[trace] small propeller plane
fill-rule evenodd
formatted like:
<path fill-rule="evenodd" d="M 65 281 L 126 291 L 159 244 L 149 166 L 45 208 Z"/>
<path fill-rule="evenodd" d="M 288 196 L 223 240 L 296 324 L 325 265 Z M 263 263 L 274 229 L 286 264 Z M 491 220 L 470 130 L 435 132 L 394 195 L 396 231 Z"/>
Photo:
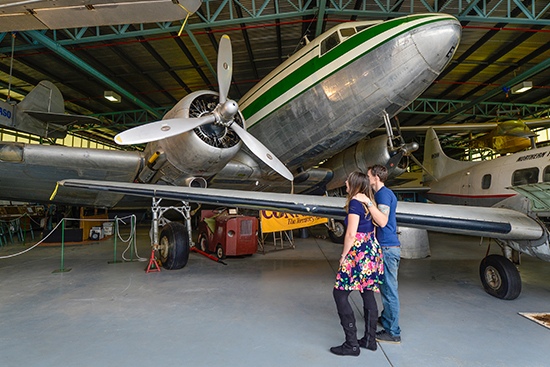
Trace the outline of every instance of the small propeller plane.
<path fill-rule="evenodd" d="M 186 266 L 191 240 L 191 231 L 189 202 L 222 203 L 254 207 L 271 206 L 270 201 L 251 201 L 276 192 L 323 192 L 332 180 L 345 180 L 344 172 L 358 165 L 389 164 L 392 173 L 397 174 L 405 170 L 407 157 L 417 146 L 402 143 L 391 134 L 390 119 L 412 102 L 432 83 L 451 60 L 461 38 L 461 24 L 452 16 L 432 13 L 411 15 L 386 21 L 360 21 L 339 24 L 310 42 L 264 78 L 237 103 L 228 97 L 233 68 L 230 39 L 226 35 L 221 38 L 217 68 L 219 92 L 199 91 L 187 95 L 164 116 L 163 120 L 124 131 L 114 138 L 120 144 L 148 143 L 144 152 L 114 151 L 9 143 L 0 143 L 0 194 L 3 199 L 48 202 L 57 182 L 66 179 L 54 199 L 56 203 L 85 206 L 110 207 L 126 205 L 125 195 L 141 195 L 153 198 L 153 246 L 158 248 L 163 266 L 169 270 Z M 205 186 L 228 190 L 228 198 L 217 202 L 200 195 L 165 197 L 169 199 L 185 201 L 181 210 L 187 224 L 171 222 L 164 226 L 158 236 L 160 206 L 158 190 L 169 188 L 187 188 L 209 196 L 213 192 Z M 376 140 L 377 144 L 359 143 L 352 153 L 324 168 L 319 163 L 334 157 L 365 138 L 370 132 L 385 123 L 389 136 Z M 69 186 L 70 179 L 85 179 L 124 187 L 118 192 L 102 188 L 85 191 Z M 343 202 L 334 197 L 339 204 L 326 212 L 342 218 Z M 281 209 L 297 208 L 284 199 Z M 251 203 L 235 199 L 244 193 Z"/>

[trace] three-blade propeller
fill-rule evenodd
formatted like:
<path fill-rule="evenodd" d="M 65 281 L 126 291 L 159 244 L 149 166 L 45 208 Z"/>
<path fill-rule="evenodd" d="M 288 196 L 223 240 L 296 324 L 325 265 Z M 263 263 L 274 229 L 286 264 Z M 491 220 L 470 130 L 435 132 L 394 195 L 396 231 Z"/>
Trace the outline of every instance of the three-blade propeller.
<path fill-rule="evenodd" d="M 250 150 L 254 154 L 266 164 L 286 179 L 293 181 L 293 175 L 283 163 L 257 139 L 236 123 L 234 123 L 234 118 L 238 111 L 238 104 L 234 101 L 227 98 L 232 78 L 232 49 L 229 36 L 223 35 L 220 41 L 217 68 L 219 91 L 219 102 L 215 109 L 210 113 L 197 118 L 178 118 L 163 120 L 136 127 L 125 131 L 115 136 L 115 142 L 120 145 L 142 144 L 174 136 L 190 131 L 200 126 L 213 123 L 222 125 L 233 130 Z"/>

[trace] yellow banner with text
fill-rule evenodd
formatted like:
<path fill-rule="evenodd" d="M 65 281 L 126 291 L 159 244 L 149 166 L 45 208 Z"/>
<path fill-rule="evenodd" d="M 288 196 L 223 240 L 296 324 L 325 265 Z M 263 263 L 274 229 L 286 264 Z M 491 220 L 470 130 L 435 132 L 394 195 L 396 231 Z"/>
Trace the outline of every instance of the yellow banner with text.
<path fill-rule="evenodd" d="M 287 213 L 277 212 L 265 210 L 260 210 L 260 216 L 261 224 L 263 233 L 268 233 L 303 228 L 312 226 L 328 222 L 327 218 Z"/>

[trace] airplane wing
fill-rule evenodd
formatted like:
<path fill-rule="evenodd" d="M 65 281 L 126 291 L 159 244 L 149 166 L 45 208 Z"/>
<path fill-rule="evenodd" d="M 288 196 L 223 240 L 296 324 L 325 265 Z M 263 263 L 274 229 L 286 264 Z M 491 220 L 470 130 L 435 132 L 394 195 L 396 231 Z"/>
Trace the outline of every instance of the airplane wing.
<path fill-rule="evenodd" d="M 345 198 L 304 195 L 199 188 L 85 180 L 65 180 L 58 182 L 61 191 L 65 188 L 98 191 L 130 195 L 160 198 L 226 206 L 233 206 L 256 209 L 265 209 L 342 219 L 346 214 L 344 208 Z M 524 214 L 513 210 L 501 208 L 468 207 L 448 205 L 403 202 L 398 202 L 397 221 L 399 226 L 419 228 L 440 232 L 505 239 L 524 240 L 537 240 L 545 233 L 537 221 Z"/>
<path fill-rule="evenodd" d="M 182 20 L 189 14 L 194 13 L 200 6 L 203 0 L 181 0 L 177 1 L 171 0 L 104 0 L 92 1 L 59 0 L 55 1 L 45 0 L 29 0 L 27 1 L 2 1 L 0 7 L 0 32 L 33 30 L 40 29 L 58 29 L 93 26 L 159 22 Z"/>
<path fill-rule="evenodd" d="M 135 179 L 143 163 L 143 159 L 139 152 L 121 151 L 86 148 L 73 148 L 51 145 L 28 144 L 9 142 L 0 142 L 0 192 L 5 200 L 27 201 L 47 203 L 60 178 L 71 178 L 131 182 Z M 123 200 L 123 195 L 105 192 L 85 192 L 81 190 L 77 192 L 68 191 L 56 198 L 56 203 L 86 206 L 111 207 Z"/>

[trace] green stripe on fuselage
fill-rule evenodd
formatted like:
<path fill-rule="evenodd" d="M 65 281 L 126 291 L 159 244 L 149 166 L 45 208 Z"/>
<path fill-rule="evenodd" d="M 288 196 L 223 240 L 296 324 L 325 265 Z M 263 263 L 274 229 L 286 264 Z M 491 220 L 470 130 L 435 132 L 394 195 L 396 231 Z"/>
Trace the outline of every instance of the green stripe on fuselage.
<path fill-rule="evenodd" d="M 368 40 L 393 28 L 418 19 L 433 17 L 433 15 L 429 14 L 394 19 L 368 28 L 356 34 L 332 49 L 321 57 L 316 56 L 278 82 L 272 87 L 254 100 L 251 104 L 241 111 L 245 119 L 249 118 L 276 99 L 296 86 L 296 82 L 309 77 L 322 68 L 336 60 Z M 407 28 L 390 38 L 385 39 L 374 47 L 362 54 L 344 64 L 340 65 L 317 81 L 317 83 L 327 78 L 358 58 L 368 53 L 374 49 L 403 33 L 410 31 L 411 28 Z M 425 25 L 430 22 L 426 22 L 418 25 L 414 28 Z M 304 91 L 291 98 L 294 99 L 304 92 Z M 438 21 L 442 18 L 437 17 L 434 21 Z M 318 46 L 311 51 L 317 50 Z M 293 63 L 286 68 L 292 67 Z"/>

